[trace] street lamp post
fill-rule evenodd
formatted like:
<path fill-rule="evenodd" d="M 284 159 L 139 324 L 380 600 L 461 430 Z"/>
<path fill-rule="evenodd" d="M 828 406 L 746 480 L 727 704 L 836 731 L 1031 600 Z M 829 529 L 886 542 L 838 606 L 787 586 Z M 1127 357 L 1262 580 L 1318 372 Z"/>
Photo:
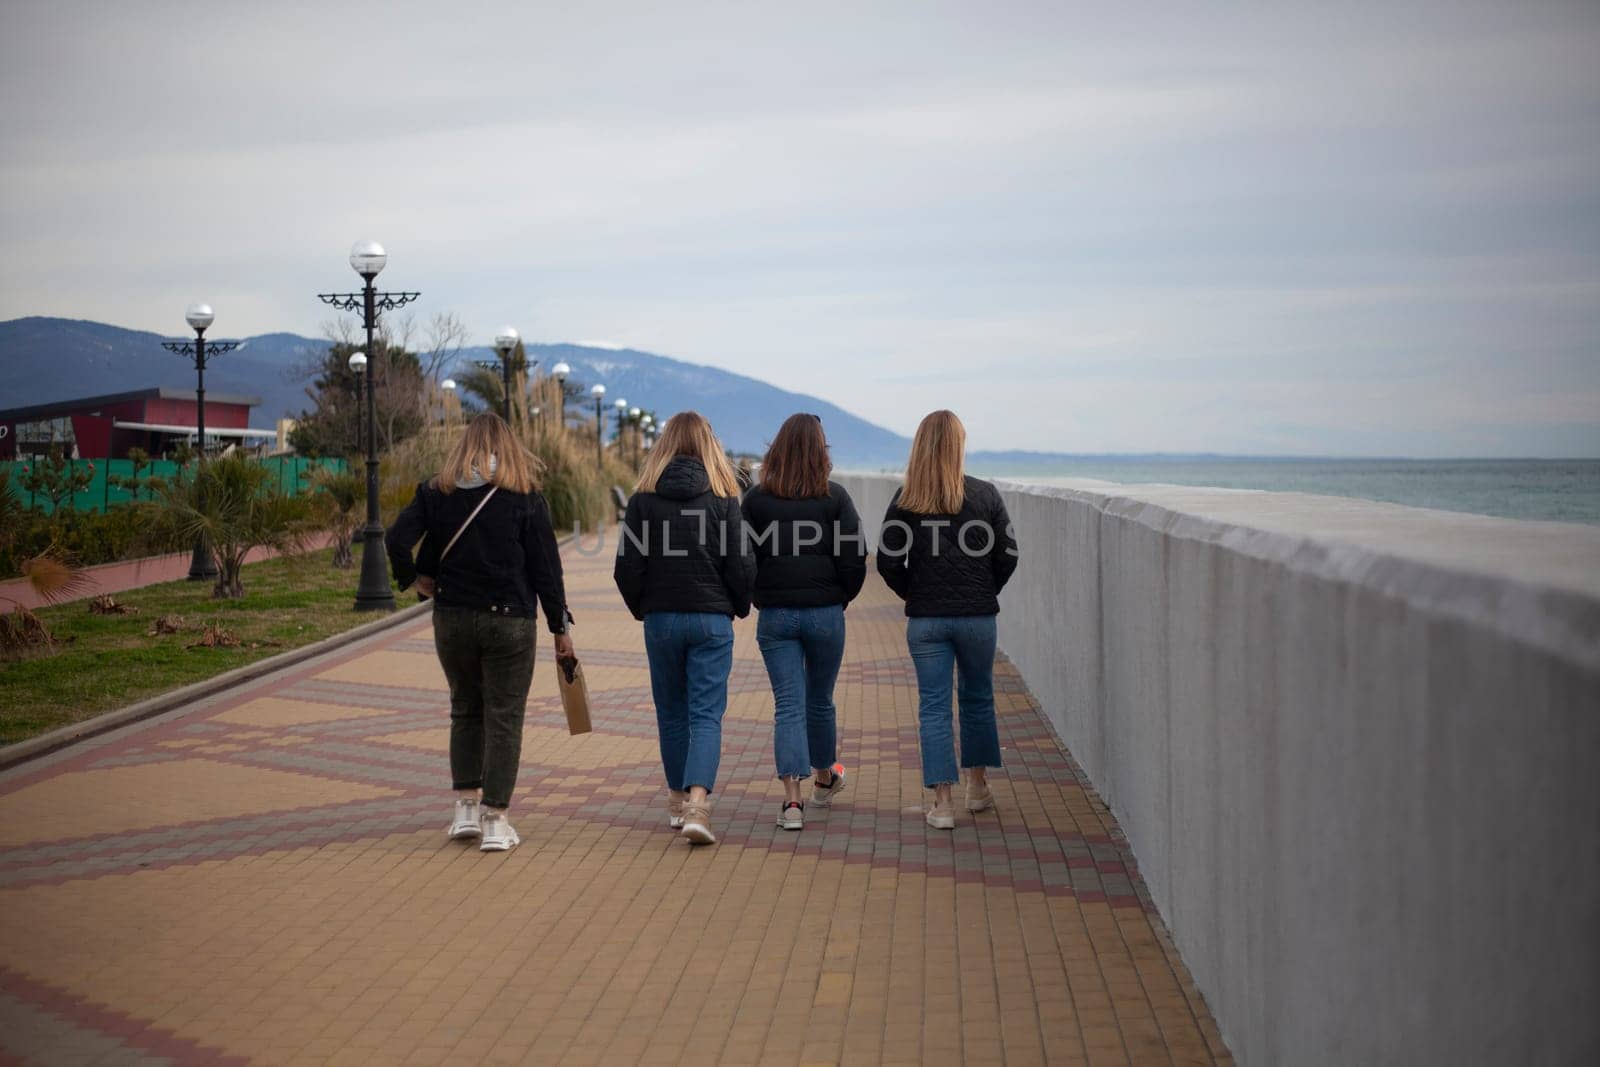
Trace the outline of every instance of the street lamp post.
<path fill-rule="evenodd" d="M 363 390 L 368 359 L 365 353 L 359 351 L 352 354 L 346 364 L 355 376 L 357 400 L 357 447 L 360 448 L 360 435 L 361 427 L 360 408 L 363 398 Z"/>
<path fill-rule="evenodd" d="M 206 342 L 205 330 L 214 322 L 214 311 L 209 304 L 199 302 L 190 305 L 186 312 L 186 321 L 196 334 L 193 342 L 163 342 L 163 347 L 175 353 L 191 357 L 197 372 L 196 407 L 196 423 L 198 452 L 197 475 L 199 465 L 204 463 L 206 446 L 204 373 L 208 356 L 220 355 L 237 347 L 238 342 Z M 215 580 L 218 572 L 203 533 L 196 537 L 188 578 L 193 581 L 204 580 Z M 196 500 L 203 512 L 204 501 L 201 495 Z M 203 483 L 196 489 L 203 495 Z"/>
<path fill-rule="evenodd" d="M 641 460 L 640 437 L 640 422 L 642 415 L 641 409 L 635 405 L 629 409 L 629 423 L 633 430 L 632 443 L 636 466 Z"/>
<path fill-rule="evenodd" d="M 379 485 L 376 446 L 375 372 L 367 374 L 367 437 L 366 444 L 367 522 L 364 527 L 361 572 L 354 608 L 363 611 L 392 611 L 395 606 L 383 544 L 383 528 L 380 521 L 378 497 Z M 375 292 L 374 280 L 386 265 L 387 255 L 382 245 L 374 241 L 359 241 L 351 249 L 349 264 L 364 281 L 363 292 L 318 294 L 320 301 L 342 310 L 361 311 L 366 335 L 366 353 L 374 352 L 375 332 L 380 311 L 394 310 L 418 298 L 419 292 Z"/>
<path fill-rule="evenodd" d="M 509 424 L 511 420 L 511 398 L 512 388 L 511 357 L 520 339 L 519 332 L 513 327 L 505 326 L 496 334 L 493 346 L 499 357 L 498 361 L 475 361 L 476 365 L 488 369 L 500 369 L 502 381 L 502 398 L 501 413 L 504 420 Z M 528 369 L 537 366 L 535 362 L 528 364 Z"/>
<path fill-rule="evenodd" d="M 623 398 L 617 398 L 614 402 L 616 417 L 616 437 L 615 442 L 619 462 L 626 463 L 625 430 L 625 419 L 628 406 L 628 402 Z"/>
<path fill-rule="evenodd" d="M 502 408 L 502 417 L 509 424 L 511 420 L 511 356 L 520 338 L 517 330 L 509 325 L 501 329 L 495 338 L 494 346 L 500 358 L 503 391 Z"/>
<path fill-rule="evenodd" d="M 447 378 L 440 384 L 443 391 L 442 401 L 443 413 L 443 421 L 447 424 L 454 422 L 454 406 L 458 401 L 456 394 L 457 384 L 453 378 Z"/>
<path fill-rule="evenodd" d="M 595 403 L 597 452 L 597 462 L 600 468 L 604 467 L 603 452 L 604 415 L 602 405 L 606 387 L 602 384 L 597 383 L 592 386 L 590 391 Z"/>
<path fill-rule="evenodd" d="M 557 388 L 557 414 L 556 425 L 560 430 L 565 430 L 564 399 L 564 384 L 572 369 L 565 361 L 557 363 L 551 370 L 551 375 L 555 379 Z"/>
<path fill-rule="evenodd" d="M 359 452 L 362 447 L 362 431 L 363 423 L 361 408 L 364 398 L 363 394 L 364 376 L 367 360 L 365 352 L 354 352 L 347 361 L 347 366 L 355 376 L 355 451 Z"/>

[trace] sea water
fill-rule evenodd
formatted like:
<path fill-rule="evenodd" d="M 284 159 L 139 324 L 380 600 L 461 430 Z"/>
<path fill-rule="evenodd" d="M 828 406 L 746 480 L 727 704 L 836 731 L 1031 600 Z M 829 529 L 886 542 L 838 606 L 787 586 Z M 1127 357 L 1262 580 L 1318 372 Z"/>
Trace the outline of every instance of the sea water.
<path fill-rule="evenodd" d="M 1558 460 L 1469 460 L 1243 458 L 1166 456 L 1158 457 L 1083 456 L 1011 462 L 972 462 L 969 470 L 975 475 L 1039 481 L 1058 478 L 1089 478 L 1127 484 L 1169 484 L 1298 492 L 1353 497 L 1423 507 L 1521 519 L 1600 524 L 1600 459 Z"/>

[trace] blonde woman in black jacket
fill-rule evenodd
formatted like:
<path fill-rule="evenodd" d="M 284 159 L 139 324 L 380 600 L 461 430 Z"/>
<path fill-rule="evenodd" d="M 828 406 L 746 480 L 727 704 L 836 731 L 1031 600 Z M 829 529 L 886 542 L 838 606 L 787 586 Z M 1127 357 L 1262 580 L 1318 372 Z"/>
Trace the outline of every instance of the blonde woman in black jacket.
<path fill-rule="evenodd" d="M 419 591 L 434 598 L 433 622 L 436 648 L 451 694 L 450 764 L 456 797 L 450 837 L 479 840 L 481 851 L 507 851 L 521 840 L 506 817 L 519 769 L 524 714 L 534 666 L 537 608 L 542 607 L 557 657 L 573 655 L 564 591 L 562 565 L 546 503 L 536 486 L 537 460 L 527 452 L 499 416 L 488 412 L 473 419 L 435 477 L 419 485 L 414 498 L 387 532 L 386 544 L 395 576 L 403 590 L 415 583 Z"/>
<path fill-rule="evenodd" d="M 669 823 L 694 845 L 716 841 L 709 821 L 710 801 L 720 760 L 721 730 L 733 653 L 732 618 L 749 614 L 755 563 L 746 546 L 735 471 L 705 418 L 692 410 L 672 416 L 649 454 L 625 513 L 613 578 L 634 617 L 642 620 L 669 804 Z"/>
<path fill-rule="evenodd" d="M 993 806 L 986 770 L 1002 765 L 992 686 L 1000 592 L 1018 566 L 1018 549 L 1003 500 L 993 484 L 964 475 L 965 428 L 951 411 L 935 411 L 921 422 L 914 438 L 904 483 L 888 507 L 880 535 L 877 568 L 888 586 L 906 602 L 908 644 L 918 679 L 921 751 L 925 787 L 935 790 L 935 802 L 925 815 L 929 827 L 953 830 L 955 821 L 952 791 L 958 770 L 951 727 L 952 673 L 956 674 L 960 729 L 960 766 L 967 771 L 966 808 L 973 813 Z"/>

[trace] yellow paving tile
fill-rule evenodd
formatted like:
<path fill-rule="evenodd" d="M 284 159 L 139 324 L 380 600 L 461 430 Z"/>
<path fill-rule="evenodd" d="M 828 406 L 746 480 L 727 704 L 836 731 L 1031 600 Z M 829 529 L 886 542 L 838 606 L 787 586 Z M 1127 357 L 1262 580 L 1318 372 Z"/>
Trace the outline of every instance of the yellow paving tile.
<path fill-rule="evenodd" d="M 195 821 L 260 814 L 396 795 L 396 790 L 316 776 L 228 764 L 205 759 L 184 759 L 170 762 L 92 770 L 52 777 L 0 797 L 0 847 L 36 842 L 59 842 L 64 838 L 146 829 Z"/>
<path fill-rule="evenodd" d="M 448 692 L 448 686 L 435 654 L 423 652 L 377 651 L 327 669 L 314 676 L 317 680 L 331 682 L 369 683 L 390 686 Z"/>

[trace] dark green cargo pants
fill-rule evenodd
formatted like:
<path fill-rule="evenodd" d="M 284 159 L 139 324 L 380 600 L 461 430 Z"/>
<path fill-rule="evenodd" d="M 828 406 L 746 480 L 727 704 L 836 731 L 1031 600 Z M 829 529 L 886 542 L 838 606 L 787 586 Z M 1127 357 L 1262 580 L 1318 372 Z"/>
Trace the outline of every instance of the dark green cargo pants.
<path fill-rule="evenodd" d="M 482 802 L 489 807 L 508 808 L 519 768 L 525 708 L 535 660 L 536 620 L 435 605 L 433 615 L 435 645 L 451 694 L 450 762 L 455 790 L 482 788 Z"/>

